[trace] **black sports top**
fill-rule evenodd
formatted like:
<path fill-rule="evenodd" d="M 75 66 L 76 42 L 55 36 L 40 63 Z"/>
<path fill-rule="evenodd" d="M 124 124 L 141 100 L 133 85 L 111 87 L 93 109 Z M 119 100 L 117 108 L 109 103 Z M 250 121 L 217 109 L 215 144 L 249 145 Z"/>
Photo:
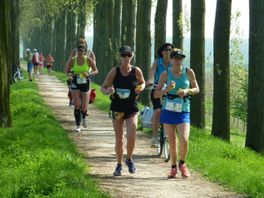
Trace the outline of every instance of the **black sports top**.
<path fill-rule="evenodd" d="M 115 91 L 115 92 L 111 97 L 110 96 L 111 100 L 110 110 L 119 112 L 123 112 L 126 114 L 134 113 L 139 111 L 138 109 L 138 105 L 136 100 L 136 96 L 135 89 L 137 85 L 137 81 L 135 73 L 136 68 L 133 65 L 132 68 L 130 72 L 127 76 L 123 76 L 120 71 L 120 67 L 116 67 L 116 72 L 113 84 Z"/>

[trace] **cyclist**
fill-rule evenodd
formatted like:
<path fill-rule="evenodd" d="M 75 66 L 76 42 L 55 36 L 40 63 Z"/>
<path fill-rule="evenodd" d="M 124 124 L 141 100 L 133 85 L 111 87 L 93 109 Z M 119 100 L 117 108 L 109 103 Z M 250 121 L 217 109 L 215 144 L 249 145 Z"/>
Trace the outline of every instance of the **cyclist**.
<path fill-rule="evenodd" d="M 182 65 L 183 60 L 185 56 L 180 49 L 174 48 L 171 52 L 170 56 L 172 63 L 172 67 L 168 69 L 168 71 L 163 72 L 160 77 L 159 82 L 154 93 L 154 97 L 159 98 L 163 96 L 163 95 L 167 95 L 164 102 L 161 113 L 160 120 L 163 125 L 168 137 L 170 148 L 171 170 L 167 177 L 171 178 L 175 178 L 177 173 L 177 166 L 176 166 L 178 146 L 177 142 L 177 137 L 175 131 L 177 130 L 179 140 L 180 144 L 180 158 L 178 167 L 183 177 L 189 177 L 190 175 L 185 162 L 187 156 L 188 146 L 188 141 L 190 130 L 190 103 L 189 96 L 195 94 L 199 93 L 199 87 L 193 70 Z M 165 90 L 161 90 L 165 84 L 169 85 Z"/>
<path fill-rule="evenodd" d="M 135 144 L 137 126 L 138 118 L 138 105 L 136 99 L 137 97 L 145 87 L 145 81 L 141 69 L 138 67 L 131 65 L 131 61 L 133 57 L 133 52 L 131 46 L 125 45 L 120 48 L 120 56 L 121 62 L 120 66 L 115 67 L 110 70 L 104 82 L 101 87 L 102 92 L 107 95 L 112 94 L 110 98 L 111 100 L 110 110 L 109 114 L 112 119 L 113 127 L 115 131 L 115 149 L 117 161 L 117 165 L 115 170 L 113 174 L 115 176 L 120 176 L 122 170 L 124 134 L 123 128 L 124 122 L 126 123 L 127 135 L 127 158 L 125 161 L 126 164 L 130 173 L 136 173 L 136 167 L 132 157 Z"/>
<path fill-rule="evenodd" d="M 88 103 L 87 100 L 87 96 L 89 89 L 89 85 L 90 83 L 89 78 L 93 75 L 97 74 L 98 72 L 97 68 L 94 62 L 91 58 L 84 55 L 85 51 L 85 46 L 80 44 L 77 49 L 78 49 L 78 53 L 77 56 L 73 57 L 69 63 L 66 69 L 67 74 L 70 80 L 72 81 L 71 86 L 71 91 L 74 102 L 74 113 L 76 125 L 76 131 L 79 132 L 81 131 L 81 125 L 80 127 L 81 120 L 82 118 L 82 124 L 85 129 L 87 126 L 86 119 Z M 90 69 L 91 67 L 92 71 L 91 73 Z M 80 101 L 82 101 L 81 103 L 80 105 Z"/>
<path fill-rule="evenodd" d="M 153 106 L 154 112 L 152 123 L 152 134 L 151 147 L 153 148 L 157 148 L 159 142 L 158 139 L 158 132 L 160 121 L 159 123 L 160 117 L 161 107 L 162 107 L 161 103 L 160 98 L 154 98 L 153 93 L 154 95 L 155 87 L 157 86 L 159 78 L 162 72 L 167 70 L 171 65 L 170 60 L 170 52 L 173 47 L 173 45 L 169 43 L 163 43 L 159 48 L 157 52 L 159 58 L 155 60 L 152 66 L 151 70 L 149 74 L 149 78 L 146 84 L 147 87 L 151 85 L 154 82 L 153 88 L 150 95 L 151 97 L 151 101 Z"/>

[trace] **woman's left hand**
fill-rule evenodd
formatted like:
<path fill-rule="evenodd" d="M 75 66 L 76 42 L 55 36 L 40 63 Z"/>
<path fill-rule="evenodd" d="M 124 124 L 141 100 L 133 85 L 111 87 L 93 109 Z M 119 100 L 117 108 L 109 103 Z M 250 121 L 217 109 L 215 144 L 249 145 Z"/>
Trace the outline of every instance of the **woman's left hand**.
<path fill-rule="evenodd" d="M 177 95 L 181 98 L 182 98 L 187 95 L 189 90 L 187 89 L 182 89 L 180 88 L 177 93 Z"/>

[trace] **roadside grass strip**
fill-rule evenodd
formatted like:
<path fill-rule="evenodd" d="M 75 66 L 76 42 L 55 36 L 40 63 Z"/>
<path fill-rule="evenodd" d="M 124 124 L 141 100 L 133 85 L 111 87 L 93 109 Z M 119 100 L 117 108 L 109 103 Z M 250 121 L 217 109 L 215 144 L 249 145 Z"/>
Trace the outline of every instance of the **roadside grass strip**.
<path fill-rule="evenodd" d="M 75 146 L 59 123 L 54 117 L 50 108 L 48 108 L 39 94 L 35 83 L 26 81 L 22 81 L 11 86 L 11 108 L 13 123 L 12 128 L 0 129 L 0 197 L 108 197 L 98 186 L 95 180 L 89 176 L 89 169 L 82 158 L 80 154 L 78 154 Z"/>

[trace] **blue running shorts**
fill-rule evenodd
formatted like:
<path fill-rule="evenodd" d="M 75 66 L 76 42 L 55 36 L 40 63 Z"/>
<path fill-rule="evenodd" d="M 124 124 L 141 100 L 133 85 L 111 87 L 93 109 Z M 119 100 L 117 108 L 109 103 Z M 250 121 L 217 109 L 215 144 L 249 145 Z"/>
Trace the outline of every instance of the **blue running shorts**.
<path fill-rule="evenodd" d="M 161 123 L 170 124 L 177 124 L 186 123 L 190 123 L 190 112 L 175 112 L 163 109 L 161 110 L 160 121 Z"/>

